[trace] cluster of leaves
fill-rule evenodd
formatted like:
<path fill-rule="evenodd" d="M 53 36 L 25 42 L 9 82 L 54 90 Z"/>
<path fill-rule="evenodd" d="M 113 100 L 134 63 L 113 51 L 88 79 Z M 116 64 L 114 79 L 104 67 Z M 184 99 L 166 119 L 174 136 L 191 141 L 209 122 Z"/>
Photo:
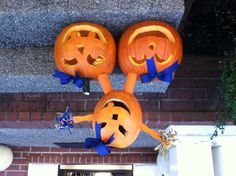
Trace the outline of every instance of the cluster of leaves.
<path fill-rule="evenodd" d="M 236 55 L 230 59 L 226 59 L 224 62 L 224 66 L 221 78 L 220 92 L 224 101 L 224 111 L 222 115 L 220 116 L 219 121 L 220 119 L 220 124 L 224 124 L 223 125 L 228 121 L 232 121 L 235 125 L 236 123 Z"/>
<path fill-rule="evenodd" d="M 236 37 L 236 9 L 235 11 L 236 4 L 236 0 L 195 0 L 192 6 L 191 10 L 184 27 L 183 36 L 183 41 L 185 53 L 189 54 L 204 55 L 222 55 L 227 56 L 231 54 L 234 49 L 234 45 L 232 41 L 232 38 Z"/>

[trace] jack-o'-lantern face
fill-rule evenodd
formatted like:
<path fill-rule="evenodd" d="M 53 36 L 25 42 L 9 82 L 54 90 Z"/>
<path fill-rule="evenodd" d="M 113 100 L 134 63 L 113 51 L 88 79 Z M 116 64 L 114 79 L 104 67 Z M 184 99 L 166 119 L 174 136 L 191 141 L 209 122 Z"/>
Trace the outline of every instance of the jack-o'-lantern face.
<path fill-rule="evenodd" d="M 165 23 L 157 21 L 147 21 L 139 23 L 132 26 L 126 30 L 123 34 L 119 43 L 119 64 L 121 68 L 124 73 L 131 73 L 142 74 L 147 73 L 146 60 L 152 58 L 154 58 L 157 71 L 160 72 L 164 70 L 170 66 L 177 61 L 180 63 L 182 58 L 182 46 L 180 37 L 178 33 L 169 25 Z"/>
<path fill-rule="evenodd" d="M 107 141 L 111 136 L 114 132 L 114 141 L 109 145 L 111 146 L 120 148 L 124 148 L 133 143 L 133 142 L 137 137 L 141 129 L 142 121 L 142 112 L 139 104 L 136 98 L 132 95 L 124 91 L 112 91 L 103 97 L 98 103 L 95 109 L 94 115 L 93 126 L 94 127 L 96 123 L 102 124 L 101 136 L 103 141 Z"/>
<path fill-rule="evenodd" d="M 59 70 L 68 73 L 66 74 L 74 75 L 76 70 L 79 74 L 83 77 L 97 78 L 98 75 L 102 73 L 110 73 L 115 65 L 115 43 L 113 38 L 109 31 L 103 27 L 99 25 L 91 23 L 83 22 L 85 23 L 76 23 L 69 26 L 62 31 L 57 38 L 55 45 L 55 62 Z"/>

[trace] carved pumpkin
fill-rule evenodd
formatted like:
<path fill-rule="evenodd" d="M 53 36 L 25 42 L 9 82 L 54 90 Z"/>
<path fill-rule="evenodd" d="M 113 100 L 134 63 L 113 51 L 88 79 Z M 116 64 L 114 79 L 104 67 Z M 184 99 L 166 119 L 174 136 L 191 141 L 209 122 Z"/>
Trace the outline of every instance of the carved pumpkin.
<path fill-rule="evenodd" d="M 119 148 L 123 148 L 127 147 L 133 143 L 139 134 L 141 130 L 149 134 L 154 138 L 158 140 L 162 140 L 162 139 L 159 133 L 149 128 L 144 124 L 142 122 L 142 111 L 140 106 L 136 98 L 130 93 L 126 91 L 116 90 L 110 92 L 100 99 L 95 108 L 94 113 L 84 116 L 73 116 L 73 123 L 80 123 L 86 121 L 92 121 L 93 129 L 96 134 L 96 124 L 101 124 L 101 140 L 105 143 L 110 140 L 110 139 L 114 134 L 114 139 L 108 146 L 116 147 Z"/>
<path fill-rule="evenodd" d="M 93 123 L 93 128 L 95 128 L 95 123 L 101 123 L 102 125 L 101 135 L 103 141 L 107 141 L 114 132 L 114 141 L 109 145 L 111 146 L 120 148 L 124 148 L 130 145 L 137 137 L 141 129 L 142 123 L 142 111 L 140 106 L 136 98 L 131 94 L 124 91 L 112 91 L 104 96 L 97 104 L 94 112 Z"/>
<path fill-rule="evenodd" d="M 116 48 L 114 40 L 112 36 L 108 30 L 102 26 L 97 24 L 86 22 L 82 22 L 80 23 L 76 23 L 69 26 L 62 30 L 58 36 L 55 43 L 54 54 L 55 61 L 56 65 L 60 71 L 64 72 L 72 76 L 75 76 L 75 72 L 78 72 L 81 77 L 85 77 L 97 79 L 99 74 L 105 73 L 109 74 L 113 69 L 115 65 Z"/>
<path fill-rule="evenodd" d="M 118 60 L 119 58 L 119 65 L 121 69 L 125 74 L 132 73 L 139 75 L 148 73 L 147 65 L 145 61 L 153 57 L 154 59 L 156 70 L 157 72 L 161 72 L 166 69 L 172 65 L 177 61 L 179 65 L 182 59 L 182 44 L 181 39 L 179 35 L 175 29 L 169 25 L 163 22 L 155 21 L 145 21 L 140 23 L 135 24 L 127 29 L 123 34 L 120 40 L 119 45 Z"/>

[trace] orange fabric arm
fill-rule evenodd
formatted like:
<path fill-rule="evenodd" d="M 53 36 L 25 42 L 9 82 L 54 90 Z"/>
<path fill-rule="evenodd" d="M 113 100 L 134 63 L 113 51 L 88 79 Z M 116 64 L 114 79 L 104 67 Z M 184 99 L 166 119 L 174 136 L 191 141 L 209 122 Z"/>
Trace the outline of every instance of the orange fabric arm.
<path fill-rule="evenodd" d="M 136 83 L 137 75 L 138 74 L 132 73 L 128 73 L 124 88 L 125 91 L 130 93 L 131 94 L 132 94 Z"/>
<path fill-rule="evenodd" d="M 113 90 L 112 84 L 111 83 L 109 79 L 107 74 L 105 72 L 104 74 L 100 74 L 98 77 L 98 80 L 102 89 L 105 94 L 106 94 L 111 91 Z"/>
<path fill-rule="evenodd" d="M 78 123 L 88 121 L 92 121 L 93 117 L 93 114 L 88 114 L 90 115 L 80 116 L 73 116 L 72 118 L 74 123 Z"/>
<path fill-rule="evenodd" d="M 141 128 L 142 130 L 143 131 L 147 133 L 153 137 L 154 138 L 160 141 L 162 141 L 162 138 L 160 134 L 154 130 L 151 129 L 144 124 L 143 123 Z"/>

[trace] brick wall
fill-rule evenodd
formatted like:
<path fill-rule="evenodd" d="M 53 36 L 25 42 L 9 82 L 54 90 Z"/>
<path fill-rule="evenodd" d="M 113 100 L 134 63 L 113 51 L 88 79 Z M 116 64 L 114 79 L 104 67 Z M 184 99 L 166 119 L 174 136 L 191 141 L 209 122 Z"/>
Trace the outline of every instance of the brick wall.
<path fill-rule="evenodd" d="M 165 94 L 159 93 L 135 93 L 135 95 L 139 100 L 144 112 L 143 115 L 143 121 L 151 127 L 158 127 L 162 128 L 169 124 L 211 124 L 216 119 L 216 111 L 215 106 L 218 93 L 216 87 L 218 86 L 220 73 L 219 68 L 219 58 L 199 57 L 185 57 L 180 69 L 176 73 L 175 78 Z M 103 93 L 93 93 L 89 96 L 86 96 L 81 93 L 27 93 L 5 94 L 0 93 L 0 127 L 11 127 L 50 128 L 54 128 L 51 120 L 55 117 L 56 112 L 64 111 L 67 105 L 70 105 L 73 111 L 77 111 L 73 114 L 85 114 L 93 111 L 94 108 L 100 97 L 102 97 Z M 12 123 L 12 121 L 16 121 L 19 123 Z M 87 127 L 88 124 L 83 124 Z"/>
<path fill-rule="evenodd" d="M 217 116 L 215 105 L 218 94 L 217 88 L 220 74 L 219 67 L 219 58 L 199 57 L 185 57 L 180 69 L 176 73 L 175 78 L 165 94 L 155 93 L 135 93 L 143 109 L 143 121 L 151 127 L 163 128 L 169 124 L 213 124 Z M 0 94 L 0 127 L 19 128 L 54 128 L 53 120 L 57 112 L 64 111 L 67 105 L 70 105 L 75 114 L 84 114 L 92 112 L 102 93 L 93 93 L 89 96 L 86 96 L 81 93 L 19 93 L 15 94 Z M 42 162 L 65 163 L 94 163 L 99 162 L 116 163 L 151 162 L 155 162 L 156 157 L 156 153 L 153 153 L 151 149 L 130 149 L 119 151 L 107 157 L 98 157 L 93 151 L 80 151 L 76 152 L 72 149 L 44 148 L 24 147 L 22 148 L 13 148 L 15 158 L 12 166 L 5 172 L 0 172 L 0 176 L 16 176 L 26 175 L 27 165 L 28 162 Z M 90 127 L 89 123 L 83 123 L 82 127 Z"/>
<path fill-rule="evenodd" d="M 28 163 L 47 163 L 70 164 L 85 164 L 104 163 L 121 164 L 144 163 L 155 163 L 156 161 L 157 153 L 152 150 L 154 149 L 148 148 L 125 149 L 121 150 L 117 149 L 112 149 L 112 154 L 107 156 L 103 157 L 98 156 L 94 150 L 76 149 L 69 149 L 42 147 L 12 147 L 14 158 L 12 165 L 4 172 L 0 172 L 0 176 L 27 176 Z"/>

